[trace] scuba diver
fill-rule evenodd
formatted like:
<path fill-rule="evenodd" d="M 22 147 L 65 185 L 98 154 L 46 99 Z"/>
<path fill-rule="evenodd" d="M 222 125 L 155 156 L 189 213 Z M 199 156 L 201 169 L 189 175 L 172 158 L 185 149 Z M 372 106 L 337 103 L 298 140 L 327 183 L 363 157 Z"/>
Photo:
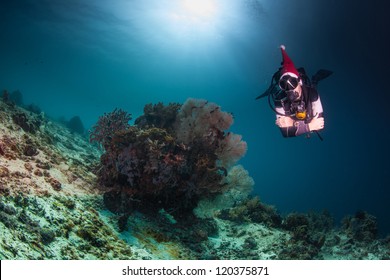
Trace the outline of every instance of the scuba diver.
<path fill-rule="evenodd" d="M 256 98 L 257 99 L 268 96 L 268 100 L 271 108 L 276 112 L 276 125 L 280 128 L 281 132 L 284 137 L 293 137 L 305 134 L 309 137 L 311 132 L 316 132 L 321 140 L 323 140 L 318 131 L 324 129 L 324 123 L 323 110 L 320 98 L 316 88 L 318 82 L 332 74 L 331 71 L 321 69 L 310 80 L 306 74 L 303 68 L 296 69 L 293 62 L 287 54 L 284 45 L 280 46 L 282 54 L 282 67 L 273 75 L 270 87 L 268 88 L 266 92 Z M 273 104 L 270 103 L 272 98 Z"/>

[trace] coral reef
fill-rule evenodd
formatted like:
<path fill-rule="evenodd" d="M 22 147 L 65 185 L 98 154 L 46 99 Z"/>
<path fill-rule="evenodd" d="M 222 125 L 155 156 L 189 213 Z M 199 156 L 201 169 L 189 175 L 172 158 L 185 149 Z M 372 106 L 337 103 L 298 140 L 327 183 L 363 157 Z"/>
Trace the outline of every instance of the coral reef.
<path fill-rule="evenodd" d="M 35 114 L 13 104 L 0 101 L 0 241 L 0 259 L 132 259 L 132 253 L 129 245 L 122 241 L 110 227 L 102 221 L 97 211 L 100 191 L 96 187 L 96 179 L 92 172 L 93 166 L 98 163 L 100 152 L 79 136 L 72 134 L 69 130 L 39 114 Z M 32 123 L 35 129 L 25 129 Z M 18 117 L 16 122 L 14 116 L 24 116 Z"/>
<path fill-rule="evenodd" d="M 325 211 L 320 214 L 312 214 L 290 213 L 283 221 L 283 228 L 289 231 L 292 237 L 286 245 L 283 251 L 280 253 L 279 258 L 284 259 L 311 259 L 316 258 L 325 242 L 326 238 L 326 233 L 332 228 L 333 224 L 332 217 Z"/>
<path fill-rule="evenodd" d="M 357 211 L 354 216 L 348 216 L 344 218 L 342 222 L 343 226 L 343 230 L 346 232 L 349 237 L 363 242 L 369 242 L 375 240 L 378 234 L 378 230 L 377 221 L 375 217 L 371 215 L 364 211 Z"/>
<path fill-rule="evenodd" d="M 99 119 L 92 129 L 90 133 L 90 141 L 95 142 L 101 144 L 107 152 L 110 147 L 111 142 L 111 138 L 115 133 L 120 131 L 129 128 L 129 122 L 132 118 L 131 115 L 120 109 L 116 109 L 110 113 L 106 113 L 102 116 Z"/>
<path fill-rule="evenodd" d="M 198 206 L 194 209 L 194 213 L 201 218 L 214 217 L 219 211 L 233 207 L 235 204 L 240 203 L 248 198 L 253 189 L 254 184 L 254 180 L 249 175 L 248 171 L 244 169 L 242 165 L 236 165 L 231 168 L 228 172 L 227 176 L 223 178 L 223 184 L 227 185 L 225 192 L 212 198 L 205 198 L 199 201 Z"/>
<path fill-rule="evenodd" d="M 207 120 L 213 117 L 210 109 L 217 110 L 214 104 L 192 100 L 188 103 L 199 107 L 192 109 L 194 118 L 191 123 L 189 116 L 185 115 L 186 123 L 207 128 L 204 132 L 198 127 L 196 133 L 180 132 L 189 142 L 182 142 L 177 139 L 177 129 L 185 129 L 179 116 L 181 107 L 176 104 L 165 106 L 161 104 L 147 106 L 144 116 L 137 121 L 135 126 L 128 125 L 131 115 L 116 109 L 113 114 L 106 114 L 100 123 L 102 129 L 95 130 L 92 138 L 103 144 L 104 152 L 80 135 L 73 133 L 66 127 L 51 120 L 41 113 L 37 114 L 20 107 L 6 99 L 0 100 L 0 259 L 121 259 L 125 260 L 176 259 L 371 259 L 390 259 L 390 237 L 378 239 L 376 218 L 362 210 L 344 219 L 341 228 L 335 228 L 330 213 L 291 213 L 283 217 L 271 206 L 250 195 L 254 182 L 243 166 L 224 166 L 216 152 L 229 134 L 221 129 L 227 125 L 204 124 L 196 118 L 201 115 Z M 13 122 L 14 115 L 22 116 L 22 122 Z M 23 129 L 24 123 L 33 124 L 33 129 Z M 210 161 L 206 165 L 201 159 L 207 156 Z M 181 185 L 172 184 L 176 180 L 184 184 L 182 190 Z M 220 112 L 218 119 L 228 116 Z M 141 201 L 145 204 L 144 208 L 139 207 Z M 113 124 L 112 119 L 121 121 Z M 213 174 L 218 176 L 206 178 Z"/>
<path fill-rule="evenodd" d="M 41 124 L 41 120 L 40 122 L 39 118 L 30 118 L 23 112 L 18 112 L 12 115 L 12 119 L 14 122 L 16 124 L 22 128 L 25 132 L 34 133 L 35 133 Z"/>
<path fill-rule="evenodd" d="M 134 126 L 127 125 L 130 116 L 120 110 L 102 116 L 91 132 L 91 141 L 100 143 L 105 149 L 105 153 L 101 156 L 101 167 L 97 174 L 101 184 L 111 188 L 105 195 L 106 206 L 112 211 L 118 213 L 129 213 L 135 210 L 154 213 L 163 208 L 178 219 L 186 218 L 190 215 L 200 199 L 211 197 L 224 192 L 229 185 L 223 181 L 229 167 L 245 154 L 246 148 L 246 143 L 242 141 L 240 136 L 224 132 L 229 128 L 233 121 L 232 115 L 221 111 L 218 105 L 202 100 L 188 99 L 180 108 L 178 103 L 171 103 L 165 106 L 161 103 L 154 105 L 149 104 L 145 106 L 144 115 L 137 119 Z"/>
<path fill-rule="evenodd" d="M 0 259 L 133 259 L 130 246 L 116 236 L 113 230 L 100 219 L 98 212 L 91 207 L 87 207 L 88 203 L 96 204 L 94 196 L 77 196 L 52 195 L 44 197 L 19 195 L 15 196 L 0 197 L 0 228 L 2 233 L 0 240 Z"/>
<path fill-rule="evenodd" d="M 160 128 L 166 130 L 169 134 L 173 133 L 172 129 L 176 119 L 179 109 L 180 111 L 181 104 L 177 103 L 170 103 L 166 106 L 160 102 L 154 105 L 150 103 L 150 104 L 145 105 L 144 110 L 144 114 L 135 120 L 135 124 L 138 128 L 143 129 L 154 128 L 152 127 Z"/>
<path fill-rule="evenodd" d="M 94 169 L 90 163 L 97 162 L 100 154 L 97 150 L 86 143 L 81 137 L 72 135 L 70 131 L 46 118 L 41 114 L 36 114 L 29 112 L 22 108 L 4 103 L 0 103 L 0 160 L 1 172 L 0 181 L 0 194 L 7 195 L 23 194 L 36 195 L 45 195 L 58 192 L 60 190 L 66 194 L 78 192 L 96 192 L 94 175 L 90 172 Z M 73 182 L 79 187 L 77 190 L 71 189 Z"/>
<path fill-rule="evenodd" d="M 233 124 L 233 116 L 229 113 L 221 111 L 220 106 L 214 103 L 209 102 L 205 100 L 189 98 L 183 105 L 179 111 L 176 123 L 176 136 L 179 141 L 187 145 L 201 141 L 202 141 L 204 146 L 211 148 L 217 157 L 218 165 L 228 169 L 230 167 L 235 163 L 246 153 L 247 147 L 247 143 L 241 140 L 241 135 L 237 135 L 230 132 L 226 134 L 223 132 L 226 130 Z"/>
<path fill-rule="evenodd" d="M 221 219 L 239 222 L 260 223 L 272 227 L 280 227 L 282 220 L 281 216 L 279 215 L 274 207 L 261 203 L 259 197 L 252 197 L 254 198 L 249 198 L 243 201 L 237 205 L 233 207 L 220 211 L 217 216 Z"/>

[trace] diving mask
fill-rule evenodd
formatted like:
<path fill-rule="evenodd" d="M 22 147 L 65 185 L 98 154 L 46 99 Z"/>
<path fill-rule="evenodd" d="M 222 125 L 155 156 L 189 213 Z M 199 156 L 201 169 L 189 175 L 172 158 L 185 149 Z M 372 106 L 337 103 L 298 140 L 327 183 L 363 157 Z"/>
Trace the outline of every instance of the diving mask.
<path fill-rule="evenodd" d="M 286 91 L 293 90 L 298 86 L 299 82 L 299 78 L 288 75 L 285 75 L 281 77 L 279 81 L 279 86 L 281 90 Z"/>

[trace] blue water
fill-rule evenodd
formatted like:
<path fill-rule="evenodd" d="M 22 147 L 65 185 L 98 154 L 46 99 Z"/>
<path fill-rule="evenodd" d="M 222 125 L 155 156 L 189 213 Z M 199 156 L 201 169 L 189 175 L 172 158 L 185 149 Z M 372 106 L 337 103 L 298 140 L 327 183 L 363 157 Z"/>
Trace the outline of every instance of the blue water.
<path fill-rule="evenodd" d="M 0 6 L 0 88 L 22 91 L 25 104 L 35 103 L 48 115 L 54 118 L 80 116 L 86 128 L 92 126 L 100 115 L 117 107 L 132 113 L 135 118 L 141 114 L 145 103 L 168 102 L 183 102 L 189 97 L 202 98 L 220 104 L 225 111 L 232 112 L 236 119 L 231 131 L 241 134 L 248 145 L 248 152 L 241 162 L 256 182 L 255 193 L 260 195 L 263 202 L 275 205 L 281 213 L 328 209 L 338 221 L 345 215 L 364 210 L 378 217 L 381 233 L 390 233 L 389 121 L 388 88 L 389 44 L 386 39 L 389 25 L 383 1 L 353 1 L 354 5 L 346 5 L 347 1 L 325 0 L 268 1 L 264 0 L 210 0 L 201 8 L 192 7 L 190 1 L 168 0 L 97 1 L 93 0 L 5 0 Z M 320 141 L 314 134 L 312 138 L 283 139 L 274 122 L 275 117 L 265 100 L 255 100 L 268 86 L 272 75 L 281 63 L 280 44 L 286 45 L 286 49 L 297 66 L 303 66 L 310 75 L 320 68 L 333 70 L 334 74 L 318 86 L 325 113 L 324 141 Z"/>

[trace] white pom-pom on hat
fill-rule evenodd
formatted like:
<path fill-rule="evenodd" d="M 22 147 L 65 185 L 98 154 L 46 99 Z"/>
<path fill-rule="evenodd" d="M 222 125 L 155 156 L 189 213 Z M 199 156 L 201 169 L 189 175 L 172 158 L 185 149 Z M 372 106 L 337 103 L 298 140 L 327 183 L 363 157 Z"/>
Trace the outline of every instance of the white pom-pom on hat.
<path fill-rule="evenodd" d="M 280 45 L 280 47 L 281 49 L 285 50 L 285 45 Z"/>

